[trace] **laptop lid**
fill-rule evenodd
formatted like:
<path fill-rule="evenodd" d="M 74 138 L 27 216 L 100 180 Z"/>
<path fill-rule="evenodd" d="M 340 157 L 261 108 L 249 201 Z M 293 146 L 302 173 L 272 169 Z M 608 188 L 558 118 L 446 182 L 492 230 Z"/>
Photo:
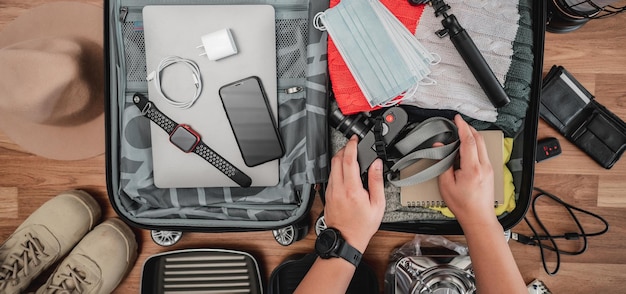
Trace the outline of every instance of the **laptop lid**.
<path fill-rule="evenodd" d="M 221 102 L 218 91 L 221 86 L 252 76 L 259 77 L 266 93 L 273 116 L 277 119 L 277 87 L 276 68 L 275 11 L 271 5 L 152 5 L 144 7 L 143 11 L 147 72 L 154 72 L 163 58 L 173 55 L 197 62 L 204 87 L 198 100 L 188 109 L 177 108 L 169 104 L 161 95 L 153 82 L 148 83 L 149 99 L 165 114 L 178 123 L 189 125 L 201 135 L 203 142 L 251 178 L 253 186 L 276 186 L 279 178 L 279 160 L 275 160 L 253 167 L 248 167 L 244 162 Z M 168 134 L 155 125 L 151 125 L 151 135 L 155 186 L 162 188 L 205 187 L 234 187 L 239 186 L 206 161 L 194 153 L 185 153 L 170 143 Z M 190 69 L 182 64 L 174 64 L 161 71 L 161 89 L 170 98 L 181 101 L 189 99 L 194 95 L 195 88 Z M 238 53 L 215 61 L 199 54 L 204 53 L 201 37 L 226 28 L 230 30 Z"/>

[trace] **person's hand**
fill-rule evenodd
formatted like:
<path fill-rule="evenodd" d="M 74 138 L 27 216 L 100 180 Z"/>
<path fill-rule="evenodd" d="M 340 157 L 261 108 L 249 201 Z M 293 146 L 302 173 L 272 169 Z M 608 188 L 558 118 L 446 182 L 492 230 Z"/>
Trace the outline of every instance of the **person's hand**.
<path fill-rule="evenodd" d="M 459 152 L 460 160 L 460 168 L 455 170 L 452 167 L 439 176 L 439 187 L 442 198 L 446 204 L 455 215 L 461 225 L 469 223 L 478 223 L 482 224 L 496 220 L 494 212 L 494 178 L 492 166 L 489 160 L 484 138 L 472 127 L 465 122 L 460 115 L 456 115 L 454 120 L 458 128 L 458 132 L 460 141 L 460 148 Z"/>
<path fill-rule="evenodd" d="M 372 237 L 377 231 L 382 219 L 385 207 L 384 185 L 382 171 L 382 160 L 376 159 L 370 166 L 368 172 L 368 180 L 369 192 L 363 188 L 357 157 L 357 149 L 358 139 L 354 135 L 345 146 L 332 158 L 330 177 L 325 196 L 325 204 L 324 217 L 328 227 L 333 227 L 340 231 L 342 235 L 349 244 L 363 253 Z"/>

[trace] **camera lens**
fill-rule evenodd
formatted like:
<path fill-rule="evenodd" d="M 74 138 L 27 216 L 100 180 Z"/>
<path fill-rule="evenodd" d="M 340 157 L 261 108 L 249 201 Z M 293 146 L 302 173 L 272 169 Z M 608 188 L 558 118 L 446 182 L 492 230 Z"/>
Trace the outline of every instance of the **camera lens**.
<path fill-rule="evenodd" d="M 351 137 L 355 134 L 361 139 L 366 135 L 371 128 L 371 124 L 369 119 L 365 115 L 361 113 L 354 115 L 348 116 L 344 116 L 339 109 L 335 109 L 335 110 L 331 112 L 330 119 L 330 124 L 347 138 Z"/>

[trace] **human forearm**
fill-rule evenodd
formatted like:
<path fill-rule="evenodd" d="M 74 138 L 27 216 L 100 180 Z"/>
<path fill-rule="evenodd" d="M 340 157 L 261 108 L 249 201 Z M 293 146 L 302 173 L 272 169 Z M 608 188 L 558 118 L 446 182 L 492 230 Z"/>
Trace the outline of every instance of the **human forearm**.
<path fill-rule="evenodd" d="M 319 293 L 345 293 L 355 271 L 355 266 L 341 258 L 322 259 L 318 257 L 313 265 L 294 293 L 298 294 Z"/>
<path fill-rule="evenodd" d="M 467 240 L 478 289 L 480 293 L 528 293 L 508 245 L 503 236 L 503 230 L 493 213 L 494 196 L 493 192 L 494 182 L 493 170 L 489 158 L 484 138 L 472 127 L 465 122 L 460 115 L 455 115 L 455 122 L 457 126 L 460 143 L 459 151 L 460 157 L 458 169 L 451 168 L 439 176 L 439 186 L 443 199 L 454 214 L 462 227 Z"/>
<path fill-rule="evenodd" d="M 479 293 L 527 293 L 527 289 L 503 234 L 503 229 L 494 217 L 493 219 L 485 220 L 481 223 L 469 221 L 473 223 L 461 223 L 470 251 L 470 255 Z"/>
<path fill-rule="evenodd" d="M 382 170 L 382 162 L 379 158 L 373 162 L 368 170 L 369 191 L 363 188 L 357 156 L 358 137 L 353 136 L 343 149 L 337 152 L 331 162 L 331 171 L 325 197 L 326 201 L 324 211 L 325 218 L 329 232 L 338 231 L 340 236 L 352 247 L 360 253 L 364 252 L 371 238 L 377 230 L 381 222 L 385 207 L 385 200 Z M 342 255 L 336 252 L 334 253 L 343 257 L 326 259 L 318 258 L 297 288 L 296 293 L 345 293 L 355 271 L 355 266 L 347 260 L 355 261 L 356 256 L 354 252 Z M 323 249 L 321 255 L 326 257 L 328 250 Z M 321 248 L 316 241 L 316 250 Z M 328 246 L 322 244 L 321 249 Z M 324 244 L 328 242 L 320 242 Z"/>

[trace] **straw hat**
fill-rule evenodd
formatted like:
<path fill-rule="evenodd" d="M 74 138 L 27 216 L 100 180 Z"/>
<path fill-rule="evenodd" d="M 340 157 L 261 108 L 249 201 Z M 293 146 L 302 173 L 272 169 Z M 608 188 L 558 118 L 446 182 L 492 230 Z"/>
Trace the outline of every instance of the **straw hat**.
<path fill-rule="evenodd" d="M 72 160 L 92 157 L 103 153 L 105 148 L 104 119 L 104 86 L 103 9 L 93 5 L 74 2 L 54 2 L 40 6 L 26 12 L 5 27 L 0 33 L 0 130 L 27 151 L 44 157 L 61 160 Z"/>

